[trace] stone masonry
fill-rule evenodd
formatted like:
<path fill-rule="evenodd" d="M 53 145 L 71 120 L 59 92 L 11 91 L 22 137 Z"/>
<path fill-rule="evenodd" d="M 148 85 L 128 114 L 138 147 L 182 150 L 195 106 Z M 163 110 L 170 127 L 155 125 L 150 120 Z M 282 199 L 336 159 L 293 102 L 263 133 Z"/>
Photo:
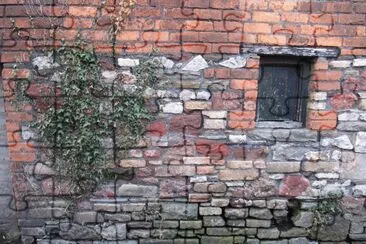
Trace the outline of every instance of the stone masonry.
<path fill-rule="evenodd" d="M 39 16 L 15 0 L 6 0 L 0 4 L 4 51 L 1 55 L 4 103 L 6 132 L 2 129 L 0 136 L 6 134 L 8 147 L 9 165 L 1 164 L 0 181 L 11 172 L 18 225 L 23 243 L 209 244 L 259 243 L 263 244 L 326 243 L 366 243 L 366 177 L 366 24 L 366 2 L 359 0 L 346 1 L 260 0 L 138 0 L 125 28 L 110 41 L 111 17 L 115 7 L 109 0 L 102 4 L 96 0 L 70 0 L 68 5 L 48 5 L 41 10 L 49 13 Z M 117 180 L 100 185 L 94 192 L 70 205 L 66 184 L 55 179 L 47 152 L 36 147 L 37 134 L 29 128 L 42 103 L 42 96 L 52 91 L 52 86 L 60 74 L 59 66 L 52 58 L 52 48 L 65 40 L 67 44 L 74 45 L 77 34 L 87 40 L 100 58 L 101 81 L 110 84 L 120 84 L 125 89 L 133 89 L 133 68 L 143 60 L 154 59 L 161 62 L 160 78 L 155 88 L 145 90 L 146 105 L 154 116 L 142 140 L 126 152 L 116 151 L 112 164 L 120 174 Z M 307 59 L 311 63 L 305 125 L 292 122 L 257 122 L 258 88 L 261 81 L 261 61 L 264 56 L 293 56 Z M 13 106 L 14 88 L 17 83 L 26 83 L 26 94 L 36 103 L 35 107 L 25 101 L 19 109 Z M 148 56 L 155 47 L 160 51 L 153 56 Z M 120 76 L 129 77 L 129 82 L 125 82 Z"/>

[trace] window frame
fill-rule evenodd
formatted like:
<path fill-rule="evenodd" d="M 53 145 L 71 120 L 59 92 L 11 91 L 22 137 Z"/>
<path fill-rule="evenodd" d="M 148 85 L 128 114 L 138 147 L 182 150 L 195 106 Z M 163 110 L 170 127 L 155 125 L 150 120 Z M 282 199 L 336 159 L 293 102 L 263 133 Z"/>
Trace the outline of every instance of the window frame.
<path fill-rule="evenodd" d="M 297 93 L 299 97 L 296 103 L 296 109 L 295 120 L 268 120 L 260 118 L 259 107 L 260 99 L 260 95 L 258 96 L 256 104 L 256 122 L 261 123 L 270 122 L 287 123 L 292 122 L 297 123 L 301 123 L 302 127 L 306 126 L 307 112 L 307 107 L 309 96 L 310 91 L 309 86 L 312 73 L 312 67 L 313 59 L 310 57 L 304 57 L 281 55 L 260 55 L 260 64 L 259 68 L 260 70 L 259 83 L 262 78 L 264 66 L 285 67 L 292 67 L 296 66 L 296 69 L 298 73 L 298 80 L 299 84 Z M 261 88 L 260 83 L 258 86 L 258 94 L 261 94 L 260 90 Z M 290 83 L 290 80 L 286 81 Z"/>

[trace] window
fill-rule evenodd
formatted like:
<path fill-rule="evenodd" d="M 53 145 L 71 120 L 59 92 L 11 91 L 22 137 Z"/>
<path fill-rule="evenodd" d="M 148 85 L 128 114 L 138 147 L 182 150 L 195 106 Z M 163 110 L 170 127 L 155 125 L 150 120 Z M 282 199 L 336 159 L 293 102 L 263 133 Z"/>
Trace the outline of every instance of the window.
<path fill-rule="evenodd" d="M 310 64 L 309 60 L 295 57 L 277 56 L 262 56 L 260 62 L 260 70 L 259 88 L 257 104 L 257 121 L 294 121 L 301 122 L 304 126 L 306 119 L 306 107 L 308 95 L 308 86 L 310 75 Z"/>

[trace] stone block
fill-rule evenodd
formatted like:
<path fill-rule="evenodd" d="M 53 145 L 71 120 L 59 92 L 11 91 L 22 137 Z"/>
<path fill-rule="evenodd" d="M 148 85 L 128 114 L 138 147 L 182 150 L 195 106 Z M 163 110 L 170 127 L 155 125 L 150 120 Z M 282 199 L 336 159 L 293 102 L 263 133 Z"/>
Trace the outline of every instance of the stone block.
<path fill-rule="evenodd" d="M 198 216 L 198 205 L 196 204 L 174 203 L 167 202 L 163 202 L 165 203 L 162 203 L 162 212 L 161 214 L 164 219 L 171 219 L 175 220 L 188 219 L 196 219 Z"/>
<path fill-rule="evenodd" d="M 180 229 L 201 229 L 202 227 L 202 222 L 201 220 L 197 220 L 187 221 L 183 220 L 181 221 L 180 222 Z"/>
<path fill-rule="evenodd" d="M 249 212 L 249 216 L 252 217 L 260 219 L 271 219 L 274 217 L 269 209 L 262 208 L 264 209 L 258 208 L 250 208 Z"/>
<path fill-rule="evenodd" d="M 230 219 L 237 219 L 246 218 L 248 215 L 248 209 L 242 208 L 225 208 L 225 218 Z"/>
<path fill-rule="evenodd" d="M 299 172 L 300 170 L 300 162 L 267 162 L 266 167 L 266 171 L 270 173 L 288 173 Z"/>
<path fill-rule="evenodd" d="M 146 185 L 128 184 L 124 184 L 118 188 L 117 196 L 121 196 L 140 197 L 157 197 L 158 189 L 158 187 L 156 186 Z"/>
<path fill-rule="evenodd" d="M 314 214 L 313 212 L 299 211 L 296 215 L 292 217 L 292 220 L 295 226 L 300 227 L 308 228 L 312 226 L 314 219 Z"/>
<path fill-rule="evenodd" d="M 234 170 L 226 169 L 224 170 L 220 170 L 219 177 L 219 179 L 223 181 L 242 180 L 253 180 L 257 179 L 259 175 L 259 171 L 256 169 L 250 169 Z"/>
<path fill-rule="evenodd" d="M 205 227 L 210 227 L 225 226 L 225 220 L 220 216 L 204 216 L 203 219 L 203 223 Z"/>
<path fill-rule="evenodd" d="M 110 240 L 122 240 L 126 239 L 127 235 L 127 233 L 126 224 L 122 224 L 118 223 L 120 224 L 115 224 L 102 228 L 102 230 L 101 234 L 103 238 L 103 239 Z"/>
<path fill-rule="evenodd" d="M 226 120 L 220 119 L 204 119 L 204 128 L 207 129 L 225 129 L 226 127 Z"/>
<path fill-rule="evenodd" d="M 151 237 L 162 239 L 172 239 L 176 237 L 178 232 L 178 230 L 172 229 L 153 229 L 155 230 L 151 230 Z"/>
<path fill-rule="evenodd" d="M 125 160 L 121 160 L 120 165 L 121 167 L 126 168 L 136 168 L 145 167 L 146 165 L 146 160 L 140 159 L 123 159 Z"/>
<path fill-rule="evenodd" d="M 280 233 L 280 231 L 276 228 L 270 228 L 268 229 L 258 229 L 257 236 L 260 239 L 277 239 L 279 237 Z"/>
<path fill-rule="evenodd" d="M 355 146 L 355 152 L 364 153 L 366 153 L 366 132 L 358 132 L 356 137 Z"/>
<path fill-rule="evenodd" d="M 268 228 L 271 226 L 271 221 L 269 220 L 250 219 L 246 219 L 247 227 L 252 227 L 257 228 L 261 227 Z"/>
<path fill-rule="evenodd" d="M 221 237 L 203 236 L 202 236 L 201 240 L 201 244 L 233 244 L 233 239 L 232 235 L 230 238 L 229 236 Z"/>
<path fill-rule="evenodd" d="M 222 211 L 223 210 L 219 207 L 200 207 L 199 210 L 199 214 L 202 215 L 221 215 Z"/>

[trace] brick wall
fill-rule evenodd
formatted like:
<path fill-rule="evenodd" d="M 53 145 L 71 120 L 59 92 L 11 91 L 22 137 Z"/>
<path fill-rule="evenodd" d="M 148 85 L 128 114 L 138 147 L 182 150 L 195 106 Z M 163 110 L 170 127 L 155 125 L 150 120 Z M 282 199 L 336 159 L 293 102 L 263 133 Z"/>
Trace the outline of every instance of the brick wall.
<path fill-rule="evenodd" d="M 366 241 L 364 200 L 366 195 L 365 167 L 366 137 L 366 3 L 361 0 L 344 1 L 254 0 L 138 0 L 123 30 L 113 35 L 111 18 L 119 11 L 114 1 L 84 0 L 52 1 L 40 6 L 29 0 L 4 0 L 0 2 L 1 52 L 3 96 L 5 102 L 8 151 L 23 243 L 67 240 L 71 242 L 118 240 L 123 243 L 288 243 L 317 241 L 344 242 Z M 115 165 L 132 173 L 132 179 L 106 183 L 90 196 L 79 202 L 75 209 L 67 209 L 68 201 L 62 195 L 63 184 L 52 178 L 44 153 L 33 144 L 34 132 L 29 130 L 29 124 L 35 117 L 35 109 L 25 101 L 18 109 L 13 105 L 15 85 L 20 83 L 28 85 L 27 93 L 36 101 L 58 72 L 47 53 L 63 43 L 74 46 L 78 36 L 87 40 L 99 55 L 103 81 L 110 82 L 120 73 L 130 70 L 131 59 L 145 59 L 156 47 L 164 65 L 164 74 L 156 91 L 147 96 L 147 101 L 156 118 L 148 127 L 145 144 L 130 150 L 127 159 L 117 158 Z M 257 123 L 256 117 L 261 56 L 266 53 L 311 56 L 312 74 L 309 81 L 309 94 L 305 127 L 286 123 Z M 329 224 L 318 226 L 314 221 L 314 208 L 331 196 L 338 196 L 345 209 L 342 215 L 330 216 Z M 306 52 L 294 47 L 307 47 Z M 274 46 L 286 47 L 277 50 Z"/>

